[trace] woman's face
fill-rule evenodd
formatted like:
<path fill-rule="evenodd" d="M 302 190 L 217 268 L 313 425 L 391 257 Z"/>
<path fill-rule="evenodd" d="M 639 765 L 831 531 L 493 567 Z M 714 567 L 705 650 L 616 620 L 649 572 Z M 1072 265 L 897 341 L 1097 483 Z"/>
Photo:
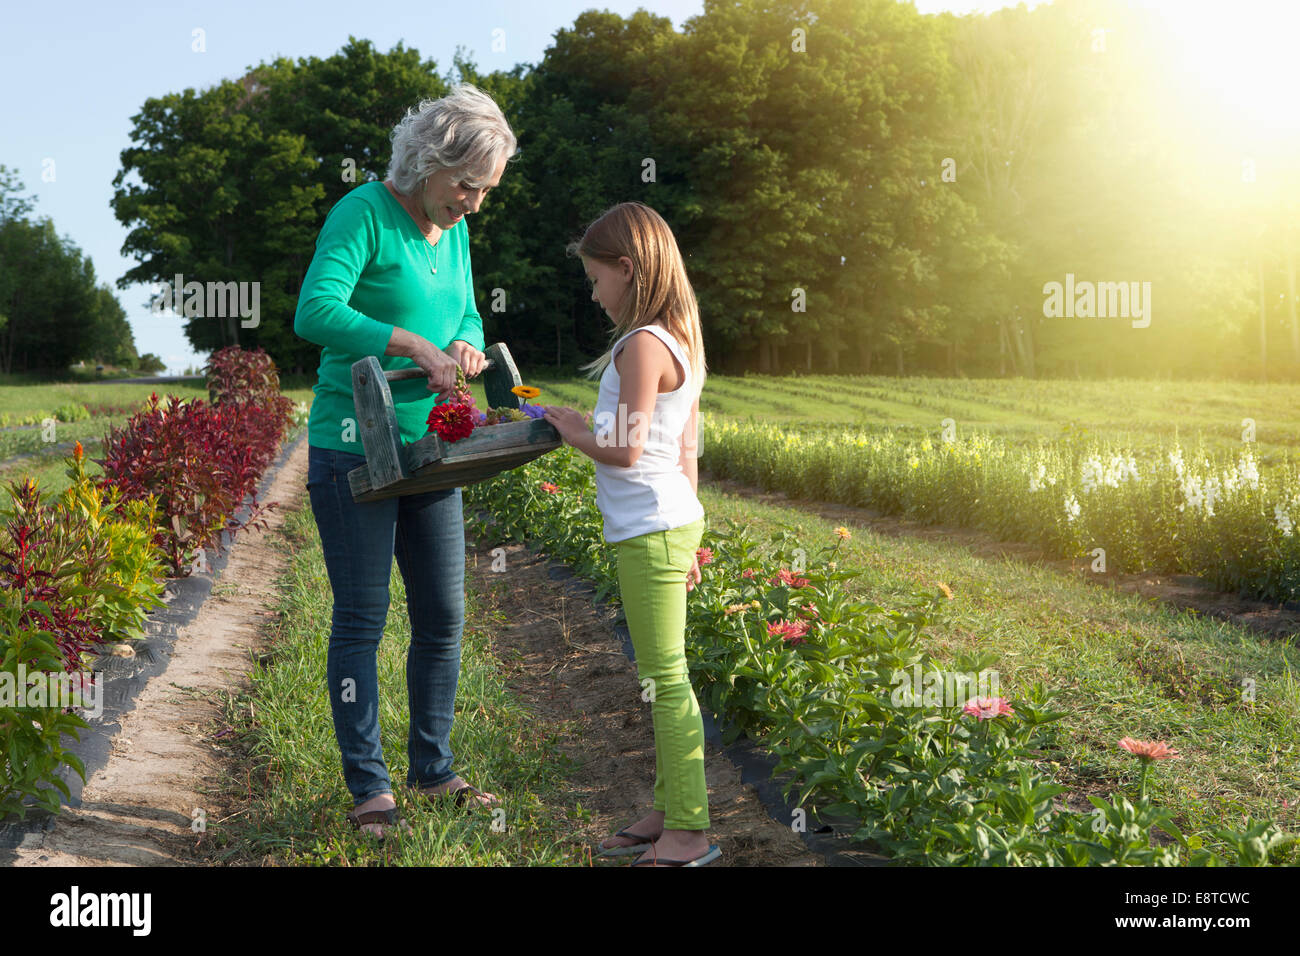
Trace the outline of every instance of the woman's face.
<path fill-rule="evenodd" d="M 499 162 L 490 180 L 472 187 L 469 178 L 461 169 L 441 169 L 426 178 L 421 198 L 421 206 L 426 217 L 441 229 L 447 230 L 459 223 L 466 213 L 477 213 L 484 198 L 491 189 L 498 185 L 506 165 L 506 158 Z"/>
<path fill-rule="evenodd" d="M 592 300 L 598 303 L 612 319 L 616 320 L 633 278 L 633 263 L 629 257 L 621 257 L 615 266 L 582 256 L 581 259 L 588 278 L 592 285 Z"/>

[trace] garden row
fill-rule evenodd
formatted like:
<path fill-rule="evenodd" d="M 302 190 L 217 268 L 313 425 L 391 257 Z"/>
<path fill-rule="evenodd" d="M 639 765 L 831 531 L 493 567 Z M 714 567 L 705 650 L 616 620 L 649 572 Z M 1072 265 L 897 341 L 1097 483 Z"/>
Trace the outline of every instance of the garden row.
<path fill-rule="evenodd" d="M 1146 775 L 1160 760 L 1178 757 L 1158 742 L 1115 741 L 1142 763 L 1137 794 L 1088 798 L 1092 807 L 1075 812 L 1056 799 L 1067 791 L 1038 769 L 1060 755 L 1054 724 L 1069 715 L 1052 709 L 1049 691 L 1038 683 L 1005 697 L 979 696 L 979 678 L 987 674 L 993 655 L 964 656 L 942 669 L 926 650 L 926 627 L 945 611 L 947 595 L 916 593 L 907 606 L 891 608 L 852 600 L 842 585 L 856 573 L 836 562 L 846 528 L 814 554 L 785 533 L 760 544 L 745 528 L 730 524 L 727 530 L 709 529 L 699 555 L 704 577 L 688 603 L 687 654 L 696 691 L 727 728 L 727 740 L 746 734 L 778 757 L 776 773 L 789 772 L 799 800 L 827 815 L 850 815 L 856 822 L 854 837 L 874 844 L 900 862 L 939 865 L 1260 865 L 1294 857 L 1296 838 L 1270 821 L 1249 819 L 1243 829 L 1187 835 L 1146 794 Z M 588 461 L 566 448 L 465 491 L 467 510 L 481 513 L 476 531 L 492 540 L 530 540 L 595 583 L 599 594 L 617 596 L 617 578 L 595 503 L 594 471 Z"/>
<path fill-rule="evenodd" d="M 1217 588 L 1274 601 L 1300 600 L 1300 476 L 1291 464 L 1260 465 L 1250 441 L 1231 453 L 1187 452 L 1177 443 L 1154 453 L 1102 445 L 1085 438 L 1027 444 L 979 433 L 958 435 L 955 426 L 930 438 L 888 430 L 796 429 L 767 424 L 704 421 L 701 426 L 701 461 L 711 474 L 799 497 L 866 507 L 928 523 L 981 529 L 1005 539 L 1032 543 L 1059 557 L 1086 558 L 1094 571 L 1185 573 L 1200 576 Z"/>
<path fill-rule="evenodd" d="M 10 481 L 0 494 L 0 745 L 0 816 L 26 813 L 28 799 L 53 811 L 59 806 L 57 790 L 69 794 L 57 771 L 65 763 L 85 777 L 79 759 L 63 746 L 61 735 L 88 727 L 73 705 L 87 701 L 95 676 L 88 672 L 97 646 L 140 637 L 147 614 L 161 605 L 165 578 L 186 576 L 221 550 L 221 533 L 265 523 L 254 492 L 257 480 L 273 458 L 290 423 L 293 403 L 279 394 L 276 370 L 266 353 L 229 348 L 216 353 L 208 366 L 210 402 L 152 399 L 120 428 L 111 428 L 103 442 L 102 476 L 88 475 L 86 455 L 78 441 L 68 464 L 69 487 L 58 495 L 44 495 L 35 480 Z M 252 511 L 242 523 L 234 515 L 248 495 L 253 495 Z"/>

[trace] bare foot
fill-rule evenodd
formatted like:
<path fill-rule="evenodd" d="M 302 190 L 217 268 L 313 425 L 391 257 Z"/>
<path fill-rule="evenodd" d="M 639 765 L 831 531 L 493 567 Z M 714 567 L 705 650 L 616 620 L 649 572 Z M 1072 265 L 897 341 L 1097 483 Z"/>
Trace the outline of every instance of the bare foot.
<path fill-rule="evenodd" d="M 359 805 L 355 806 L 349 817 L 356 819 L 372 811 L 382 811 L 396 808 L 396 803 L 391 793 L 377 795 Z M 384 836 L 388 826 L 381 823 L 367 823 L 360 826 L 361 830 L 373 836 L 380 837 Z"/>
<path fill-rule="evenodd" d="M 427 796 L 438 796 L 458 791 L 468 786 L 462 778 L 457 776 L 444 783 L 434 787 L 424 788 L 419 791 Z M 500 806 L 500 802 L 494 794 L 484 792 L 480 794 L 468 793 L 463 796 L 467 803 L 472 801 L 476 806 L 489 807 Z"/>
<path fill-rule="evenodd" d="M 634 865 L 641 864 L 648 866 L 655 865 L 653 861 L 657 859 L 684 861 L 689 862 L 704 856 L 709 851 L 710 843 L 703 830 L 681 830 L 665 829 L 659 839 L 655 841 L 651 849 L 641 856 Z"/>
<path fill-rule="evenodd" d="M 612 849 L 620 847 L 631 846 L 653 841 L 658 838 L 663 831 L 664 811 L 653 811 L 647 816 L 623 829 L 643 837 L 644 839 L 630 839 L 626 837 L 609 837 L 600 844 L 601 849 Z"/>

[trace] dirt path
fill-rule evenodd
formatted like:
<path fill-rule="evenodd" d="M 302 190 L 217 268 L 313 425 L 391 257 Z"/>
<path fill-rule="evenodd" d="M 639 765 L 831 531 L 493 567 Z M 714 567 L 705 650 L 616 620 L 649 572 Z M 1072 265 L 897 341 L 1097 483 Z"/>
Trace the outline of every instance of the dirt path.
<path fill-rule="evenodd" d="M 650 705 L 641 701 L 635 666 L 626 656 L 613 626 L 613 613 L 571 593 L 571 588 L 550 578 L 547 560 L 518 545 L 505 546 L 506 573 L 493 573 L 491 547 L 472 547 L 471 584 L 489 611 L 500 610 L 509 621 L 495 642 L 495 652 L 511 676 L 510 685 L 542 720 L 576 719 L 582 731 L 563 748 L 578 764 L 570 775 L 570 794 L 594 814 L 583 835 L 593 844 L 640 818 L 652 808 L 655 766 Z M 795 831 L 769 817 L 752 786 L 742 783 L 740 772 L 717 747 L 706 748 L 706 774 L 712 824 L 710 840 L 720 846 L 724 857 L 712 866 L 824 866 L 822 857 L 808 850 Z"/>
<path fill-rule="evenodd" d="M 254 656 L 267 645 L 262 629 L 284 559 L 269 537 L 283 522 L 286 509 L 304 502 L 308 446 L 303 440 L 284 464 L 261 501 L 282 503 L 267 516 L 268 529 L 240 533 L 214 589 L 191 624 L 180 631 L 166 672 L 148 682 L 114 740 L 112 755 L 104 768 L 87 779 L 81 808 L 65 808 L 39 847 L 17 849 L 12 866 L 87 866 L 188 865 L 195 862 L 195 847 L 200 837 L 191 827 L 199 810 L 210 823 L 229 813 L 206 794 L 228 770 L 215 737 L 221 732 L 221 700 L 226 692 L 239 692 Z"/>
<path fill-rule="evenodd" d="M 995 560 L 1006 558 L 1037 564 L 1082 578 L 1097 585 L 1164 602 L 1181 609 L 1190 609 L 1257 631 L 1270 638 L 1282 638 L 1300 634 L 1300 613 L 1272 603 L 1257 601 L 1210 589 L 1193 576 L 1155 573 L 1126 574 L 1090 572 L 1089 562 L 1054 558 L 1033 545 L 1001 541 L 986 532 L 943 526 L 927 525 L 863 508 L 828 502 L 796 499 L 779 492 L 772 493 L 731 480 L 718 480 L 701 469 L 700 481 L 717 490 L 771 506 L 795 508 L 839 524 L 858 525 L 877 533 L 896 537 L 905 536 L 963 547 L 978 557 Z"/>

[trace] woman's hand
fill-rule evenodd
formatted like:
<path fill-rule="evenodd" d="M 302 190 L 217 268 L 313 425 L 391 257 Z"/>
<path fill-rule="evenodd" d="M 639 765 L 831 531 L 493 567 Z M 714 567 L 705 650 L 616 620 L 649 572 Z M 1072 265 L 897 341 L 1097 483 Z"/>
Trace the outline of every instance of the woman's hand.
<path fill-rule="evenodd" d="M 546 406 L 543 418 L 555 427 L 564 441 L 568 444 L 573 445 L 573 440 L 579 433 L 589 431 L 584 416 L 573 408 L 560 406 Z"/>
<path fill-rule="evenodd" d="M 702 580 L 702 576 L 698 562 L 698 558 L 694 558 L 691 567 L 688 571 L 686 577 L 686 588 L 688 592 L 692 591 Z"/>
<path fill-rule="evenodd" d="M 438 393 L 437 399 L 440 403 L 446 394 L 452 390 L 456 383 L 456 373 L 459 363 L 450 355 L 425 340 L 421 340 L 424 345 L 415 349 L 411 357 L 415 363 L 429 375 L 428 388 Z"/>
<path fill-rule="evenodd" d="M 473 378 L 482 372 L 487 360 L 485 354 L 463 340 L 453 340 L 445 351 L 463 370 L 466 378 Z"/>

